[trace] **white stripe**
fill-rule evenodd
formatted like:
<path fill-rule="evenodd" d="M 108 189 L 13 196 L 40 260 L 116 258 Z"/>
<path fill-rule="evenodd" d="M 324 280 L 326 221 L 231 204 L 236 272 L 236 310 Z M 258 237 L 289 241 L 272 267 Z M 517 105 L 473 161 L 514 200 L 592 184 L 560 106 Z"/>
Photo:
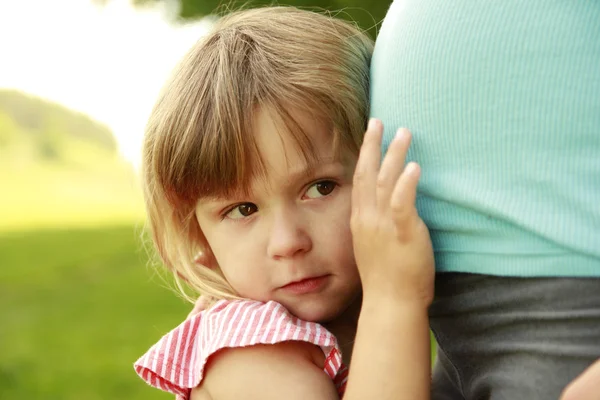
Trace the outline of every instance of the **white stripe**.
<path fill-rule="evenodd" d="M 306 332 L 303 339 L 305 341 L 309 341 L 311 330 L 312 323 L 311 323 L 307 321 L 306 320 L 305 325 Z"/>
<path fill-rule="evenodd" d="M 340 352 L 336 352 L 335 355 L 335 360 L 337 361 L 338 369 L 339 367 L 340 366 L 341 366 L 342 359 L 341 358 L 341 354 Z"/>
<path fill-rule="evenodd" d="M 286 317 L 286 313 L 281 313 L 280 317 L 278 319 L 275 330 L 274 334 L 270 342 L 271 343 L 273 344 L 278 342 L 279 336 L 282 332 L 281 325 Z"/>
<path fill-rule="evenodd" d="M 322 328 L 320 324 L 316 324 L 316 340 L 319 345 L 323 344 L 322 343 Z"/>
<path fill-rule="evenodd" d="M 287 339 L 286 340 L 290 338 L 290 332 L 292 325 L 292 321 L 293 320 L 289 319 L 288 320 L 286 323 L 286 327 L 285 331 L 283 335 L 283 339 Z"/>
<path fill-rule="evenodd" d="M 271 329 L 275 320 L 276 314 L 277 314 L 275 309 L 272 309 L 272 312 L 269 321 L 267 325 L 264 333 L 261 339 L 261 343 L 265 343 L 268 336 L 271 331 Z"/>
<path fill-rule="evenodd" d="M 180 329 L 178 333 L 178 334 L 175 351 L 173 357 L 175 361 L 174 365 L 178 365 L 180 357 L 180 354 L 182 337 L 184 329 Z M 176 377 L 175 376 L 175 375 L 177 368 L 172 368 L 171 372 L 170 379 L 171 382 L 175 382 Z"/>
<path fill-rule="evenodd" d="M 220 312 L 214 315 L 214 330 L 210 333 L 212 333 L 211 338 L 212 343 L 210 351 L 207 352 L 207 354 L 211 353 L 218 349 L 218 344 L 222 338 L 223 332 L 227 318 L 233 307 L 228 306 L 225 308 L 225 312 Z"/>
<path fill-rule="evenodd" d="M 324 348 L 325 346 L 330 347 L 331 345 L 331 336 L 327 330 L 325 328 L 325 339 L 323 344 Z"/>
<path fill-rule="evenodd" d="M 296 323 L 295 326 L 295 330 L 292 336 L 293 341 L 294 340 L 298 340 L 301 332 L 301 327 L 300 325 Z"/>
<path fill-rule="evenodd" d="M 162 347 L 164 343 L 164 338 L 157 343 L 157 350 L 154 355 L 152 362 L 151 369 L 154 373 L 155 372 L 157 371 L 159 355 L 161 354 Z"/>
<path fill-rule="evenodd" d="M 198 335 L 200 339 L 201 347 L 201 349 L 206 349 L 208 344 L 208 336 L 206 333 L 206 328 L 208 324 L 209 320 L 206 315 L 207 313 L 202 311 L 201 316 L 201 325 L 199 328 Z"/>
<path fill-rule="evenodd" d="M 201 336 L 205 338 L 206 342 L 206 346 L 201 349 L 206 352 L 210 349 L 210 345 L 211 341 L 213 338 L 213 329 L 214 315 L 212 315 L 209 311 L 205 317 L 202 328 Z"/>

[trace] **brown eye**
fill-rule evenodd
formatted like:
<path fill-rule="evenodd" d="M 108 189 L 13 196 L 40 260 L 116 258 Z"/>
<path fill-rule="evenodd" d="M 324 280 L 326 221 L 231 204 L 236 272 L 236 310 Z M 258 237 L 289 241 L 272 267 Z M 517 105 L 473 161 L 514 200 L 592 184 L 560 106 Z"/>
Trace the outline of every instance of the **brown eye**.
<path fill-rule="evenodd" d="M 239 219 L 247 217 L 258 211 L 258 209 L 256 205 L 252 203 L 242 203 L 230 210 L 226 215 L 229 219 Z"/>
<path fill-rule="evenodd" d="M 332 193 L 337 185 L 335 182 L 327 180 L 321 181 L 316 183 L 309 187 L 305 195 L 310 198 L 317 198 L 326 196 Z"/>

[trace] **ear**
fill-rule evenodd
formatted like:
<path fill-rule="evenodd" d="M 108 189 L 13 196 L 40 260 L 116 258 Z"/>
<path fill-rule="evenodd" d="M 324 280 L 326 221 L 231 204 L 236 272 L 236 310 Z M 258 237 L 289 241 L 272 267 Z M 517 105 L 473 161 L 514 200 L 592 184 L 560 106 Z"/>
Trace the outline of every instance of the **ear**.
<path fill-rule="evenodd" d="M 193 260 L 195 264 L 204 266 L 212 270 L 217 265 L 216 260 L 209 247 L 207 246 L 204 250 L 200 250 L 196 255 Z"/>

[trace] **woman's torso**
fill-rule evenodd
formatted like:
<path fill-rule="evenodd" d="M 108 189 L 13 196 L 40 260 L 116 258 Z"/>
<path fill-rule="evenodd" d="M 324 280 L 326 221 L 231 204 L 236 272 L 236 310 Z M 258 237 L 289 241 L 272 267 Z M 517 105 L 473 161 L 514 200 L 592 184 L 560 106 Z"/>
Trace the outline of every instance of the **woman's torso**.
<path fill-rule="evenodd" d="M 388 144 L 396 129 L 404 125 L 413 132 L 413 144 L 408 157 L 423 166 L 418 202 L 419 212 L 431 230 L 438 270 L 521 276 L 547 275 L 600 276 L 600 3 L 580 0 L 567 2 L 554 0 L 472 2 L 465 0 L 397 0 L 392 4 L 377 40 L 371 74 L 371 115 L 381 119 L 386 127 L 385 140 Z"/>

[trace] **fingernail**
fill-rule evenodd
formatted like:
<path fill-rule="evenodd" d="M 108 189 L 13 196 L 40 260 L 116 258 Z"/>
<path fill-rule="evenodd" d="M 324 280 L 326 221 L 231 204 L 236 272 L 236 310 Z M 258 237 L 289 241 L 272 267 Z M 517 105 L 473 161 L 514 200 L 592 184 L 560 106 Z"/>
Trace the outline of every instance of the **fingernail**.
<path fill-rule="evenodd" d="M 406 128 L 399 128 L 396 133 L 396 138 L 400 138 L 405 137 L 408 133 L 408 129 Z"/>
<path fill-rule="evenodd" d="M 413 162 L 409 162 L 405 168 L 407 173 L 411 175 L 419 173 L 419 167 L 417 163 Z"/>
<path fill-rule="evenodd" d="M 368 130 L 373 130 L 377 128 L 379 124 L 380 123 L 378 119 L 374 118 L 371 118 L 368 123 Z"/>

